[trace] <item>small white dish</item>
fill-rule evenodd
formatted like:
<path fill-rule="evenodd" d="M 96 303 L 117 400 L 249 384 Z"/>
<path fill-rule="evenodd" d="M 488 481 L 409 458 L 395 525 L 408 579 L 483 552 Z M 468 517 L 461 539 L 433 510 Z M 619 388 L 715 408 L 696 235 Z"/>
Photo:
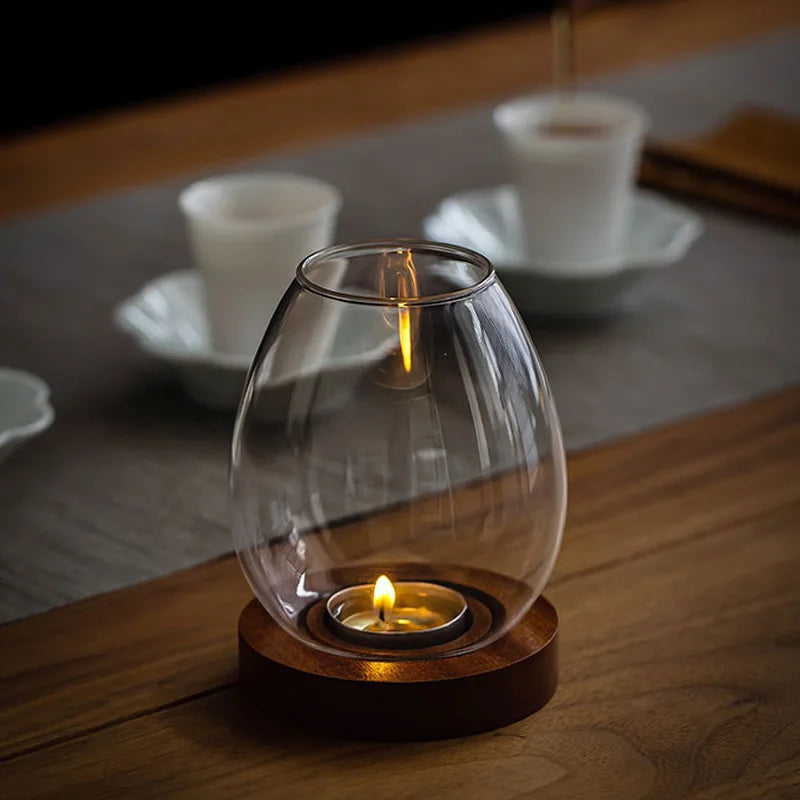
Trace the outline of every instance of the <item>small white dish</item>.
<path fill-rule="evenodd" d="M 634 193 L 631 218 L 623 252 L 618 258 L 585 264 L 534 263 L 525 255 L 516 190 L 510 184 L 458 194 L 445 198 L 422 225 L 427 238 L 469 247 L 482 253 L 494 263 L 502 280 L 521 312 L 528 315 L 555 317 L 580 317 L 603 316 L 619 310 L 629 291 L 648 271 L 680 261 L 703 230 L 702 218 L 690 210 L 653 192 L 637 189 Z"/>
<path fill-rule="evenodd" d="M 173 363 L 177 368 L 187 391 L 192 398 L 205 405 L 226 409 L 235 408 L 241 395 L 245 375 L 252 360 L 251 356 L 218 352 L 213 349 L 205 307 L 203 278 L 198 271 L 187 270 L 168 273 L 146 284 L 138 293 L 119 304 L 113 312 L 113 319 L 118 328 L 132 337 L 141 349 L 158 359 Z M 358 377 L 358 367 L 381 359 L 394 344 L 387 339 L 388 330 L 372 331 L 350 325 L 347 329 L 337 329 L 333 346 L 335 351 L 327 358 L 331 370 L 352 370 L 354 382 Z M 288 402 L 292 382 L 305 376 L 299 373 L 287 376 L 269 385 L 271 410 L 278 419 L 282 404 Z M 326 404 L 336 405 L 345 397 L 326 397 Z M 347 389 L 347 381 L 340 381 L 336 384 Z"/>
<path fill-rule="evenodd" d="M 6 367 L 0 367 L 0 461 L 6 458 L 16 446 L 47 429 L 54 419 L 54 411 L 48 400 L 50 392 L 48 385 L 38 377 L 26 372 Z"/>

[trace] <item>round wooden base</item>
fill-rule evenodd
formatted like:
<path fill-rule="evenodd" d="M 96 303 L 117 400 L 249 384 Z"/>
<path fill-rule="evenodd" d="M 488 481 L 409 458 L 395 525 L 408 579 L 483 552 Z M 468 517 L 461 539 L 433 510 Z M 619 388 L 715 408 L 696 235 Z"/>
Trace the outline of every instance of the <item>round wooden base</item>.
<path fill-rule="evenodd" d="M 447 657 L 400 660 L 375 660 L 331 654 L 311 647 L 283 630 L 255 599 L 242 612 L 239 624 L 239 651 L 240 681 L 249 698 L 259 702 L 265 712 L 294 726 L 322 733 L 371 740 L 421 740 L 457 737 L 497 728 L 521 719 L 547 704 L 557 687 L 557 615 L 552 605 L 542 596 L 506 635 L 473 652 Z"/>

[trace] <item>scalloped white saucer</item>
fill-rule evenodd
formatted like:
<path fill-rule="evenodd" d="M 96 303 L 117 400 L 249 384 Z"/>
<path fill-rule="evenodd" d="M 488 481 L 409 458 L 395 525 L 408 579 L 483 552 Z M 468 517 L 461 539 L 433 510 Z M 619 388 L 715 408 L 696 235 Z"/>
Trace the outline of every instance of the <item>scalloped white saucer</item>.
<path fill-rule="evenodd" d="M 154 279 L 114 309 L 113 319 L 118 328 L 130 336 L 142 350 L 157 358 L 175 364 L 189 395 L 202 404 L 218 408 L 235 408 L 239 401 L 252 356 L 220 352 L 213 350 L 206 314 L 202 276 L 193 269 L 169 273 Z M 306 364 L 304 368 L 263 385 L 270 389 L 269 415 L 278 420 L 290 396 L 291 382 L 314 373 L 324 364 L 325 371 L 341 371 L 341 381 L 330 382 L 338 387 L 337 395 L 325 399 L 325 406 L 337 404 L 344 399 L 348 386 L 347 371 L 352 372 L 354 381 L 358 376 L 358 367 L 377 361 L 394 345 L 385 326 L 375 330 L 366 330 L 360 317 L 357 323 L 331 317 L 333 335 L 330 342 L 321 342 L 316 364 Z"/>
<path fill-rule="evenodd" d="M 36 376 L 26 372 L 6 367 L 0 367 L 0 461 L 7 457 L 19 444 L 47 429 L 54 419 L 54 411 L 48 400 L 50 392 L 49 386 L 42 380 Z"/>
<path fill-rule="evenodd" d="M 702 219 L 692 211 L 651 191 L 635 189 L 628 238 L 623 252 L 616 259 L 585 264 L 534 263 L 525 254 L 516 191 L 510 184 L 456 194 L 444 199 L 423 224 L 425 235 L 431 239 L 467 246 L 484 254 L 494 263 L 502 280 L 522 314 L 566 317 L 601 316 L 618 310 L 632 286 L 651 270 L 680 261 L 703 230 Z"/>

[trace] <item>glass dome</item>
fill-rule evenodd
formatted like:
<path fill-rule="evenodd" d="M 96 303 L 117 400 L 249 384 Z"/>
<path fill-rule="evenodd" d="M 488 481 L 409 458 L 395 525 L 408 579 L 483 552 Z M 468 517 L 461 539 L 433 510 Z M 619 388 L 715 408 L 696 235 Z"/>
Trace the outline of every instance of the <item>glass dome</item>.
<path fill-rule="evenodd" d="M 558 419 L 548 383 L 526 329 L 488 260 L 475 252 L 444 244 L 399 240 L 330 247 L 304 260 L 269 324 L 246 381 L 233 436 L 230 483 L 234 543 L 242 568 L 258 600 L 282 628 L 312 647 L 341 655 L 375 659 L 449 656 L 477 649 L 502 636 L 535 602 L 550 575 L 559 549 L 566 509 L 566 469 Z"/>

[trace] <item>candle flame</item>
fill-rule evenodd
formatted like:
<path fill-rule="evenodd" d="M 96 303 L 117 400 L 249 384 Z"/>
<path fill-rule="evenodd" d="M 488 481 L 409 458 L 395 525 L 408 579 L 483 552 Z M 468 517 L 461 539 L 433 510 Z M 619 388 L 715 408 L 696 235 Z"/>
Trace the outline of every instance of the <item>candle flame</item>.
<path fill-rule="evenodd" d="M 393 609 L 395 603 L 396 595 L 395 589 L 389 578 L 385 575 L 380 575 L 376 581 L 373 593 L 373 606 L 382 618 Z"/>

